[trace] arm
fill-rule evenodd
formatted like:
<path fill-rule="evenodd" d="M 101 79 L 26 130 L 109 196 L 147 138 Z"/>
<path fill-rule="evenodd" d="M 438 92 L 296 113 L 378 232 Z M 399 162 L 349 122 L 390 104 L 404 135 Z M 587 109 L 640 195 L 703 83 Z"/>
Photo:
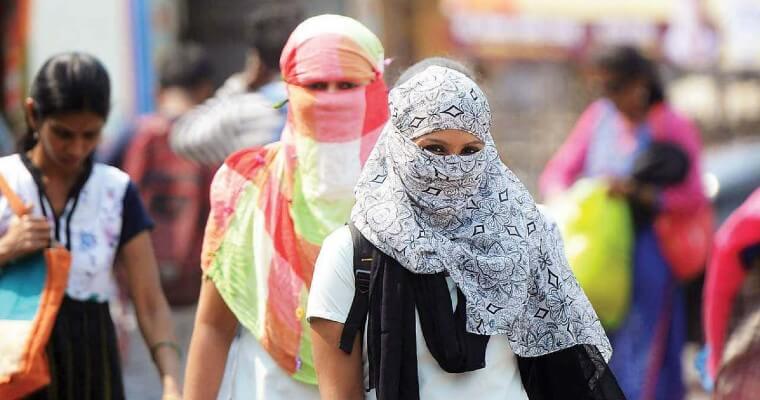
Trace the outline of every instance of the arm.
<path fill-rule="evenodd" d="M 320 396 L 325 399 L 364 399 L 362 361 L 362 349 L 360 335 L 356 336 L 351 354 L 347 354 L 338 347 L 344 324 L 320 318 L 312 318 L 311 322 L 312 340 L 315 367 L 317 374 Z"/>
<path fill-rule="evenodd" d="M 126 268 L 128 285 L 135 308 L 139 325 L 144 339 L 151 352 L 159 372 L 165 397 L 175 398 L 179 396 L 179 373 L 180 365 L 179 354 L 168 346 L 152 347 L 156 344 L 164 342 L 176 343 L 171 313 L 160 284 L 158 270 L 150 238 L 149 231 L 145 230 L 135 236 L 122 246 L 119 256 L 119 260 Z"/>
<path fill-rule="evenodd" d="M 171 149 L 181 156 L 206 165 L 215 166 L 224 161 L 226 157 L 235 151 L 252 146 L 261 146 L 274 141 L 282 123 L 282 117 L 261 95 L 250 93 L 220 99 L 214 98 L 188 112 L 174 124 L 170 137 Z"/>
<path fill-rule="evenodd" d="M 197 313 L 189 351 L 185 379 L 184 391 L 186 400 L 205 399 L 216 399 L 222 379 L 229 349 L 238 325 L 237 319 L 224 302 L 212 281 L 205 278 L 202 284 Z"/>
<path fill-rule="evenodd" d="M 671 112 L 665 115 L 668 138 L 682 148 L 689 157 L 689 169 L 685 180 L 681 183 L 664 189 L 661 196 L 661 206 L 664 211 L 683 211 L 692 212 L 707 202 L 702 182 L 701 157 L 702 146 L 698 129 L 689 121 L 678 115 Z"/>
<path fill-rule="evenodd" d="M 339 348 L 340 339 L 355 293 L 355 284 L 353 272 L 353 245 L 349 227 L 343 227 L 325 239 L 316 262 L 308 300 L 307 315 L 311 327 L 314 362 L 321 397 L 327 399 L 363 399 L 362 336 L 357 334 L 353 344 L 352 352 L 347 354 Z"/>

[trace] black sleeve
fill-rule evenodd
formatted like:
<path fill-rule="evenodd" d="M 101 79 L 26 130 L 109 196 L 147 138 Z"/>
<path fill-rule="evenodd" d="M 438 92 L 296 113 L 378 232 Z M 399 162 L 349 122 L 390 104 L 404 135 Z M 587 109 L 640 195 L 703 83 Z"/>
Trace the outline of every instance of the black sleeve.
<path fill-rule="evenodd" d="M 134 183 L 130 181 L 127 187 L 123 202 L 122 224 L 119 242 L 119 249 L 138 234 L 146 230 L 152 229 L 154 225 L 148 213 L 143 204 L 138 191 Z"/>
<path fill-rule="evenodd" d="M 625 397 L 608 365 L 599 351 L 594 346 L 586 345 L 577 345 L 569 348 L 539 357 L 517 357 L 522 383 L 530 400 L 540 400 L 571 399 L 578 400 L 625 400 Z"/>

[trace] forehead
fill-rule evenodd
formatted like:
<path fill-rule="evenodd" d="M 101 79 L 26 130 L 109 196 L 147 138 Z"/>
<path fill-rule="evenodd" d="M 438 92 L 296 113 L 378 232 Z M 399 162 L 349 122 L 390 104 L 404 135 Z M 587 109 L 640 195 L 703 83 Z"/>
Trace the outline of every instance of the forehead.
<path fill-rule="evenodd" d="M 100 116 L 94 113 L 87 111 L 83 111 L 81 112 L 74 112 L 58 114 L 47 117 L 45 120 L 51 127 L 68 130 L 74 132 L 97 131 L 101 130 L 106 121 Z"/>
<path fill-rule="evenodd" d="M 485 95 L 475 82 L 459 72 L 446 68 L 433 66 L 426 69 L 391 91 L 390 96 L 391 119 L 398 132 L 411 139 L 415 139 L 431 132 L 451 129 L 469 132 L 484 141 L 490 136 L 491 116 L 490 107 Z"/>
<path fill-rule="evenodd" d="M 445 129 L 447 130 L 442 130 L 431 132 L 421 136 L 417 140 L 417 142 L 447 144 L 454 144 L 463 145 L 475 143 L 482 143 L 482 140 L 470 133 L 466 131 L 454 129 Z"/>

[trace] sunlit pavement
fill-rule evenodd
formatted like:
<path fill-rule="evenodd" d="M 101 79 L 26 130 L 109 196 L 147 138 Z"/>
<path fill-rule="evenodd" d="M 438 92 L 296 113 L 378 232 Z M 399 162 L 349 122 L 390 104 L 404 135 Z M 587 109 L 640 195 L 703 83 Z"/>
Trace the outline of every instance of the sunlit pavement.
<path fill-rule="evenodd" d="M 125 327 L 127 335 L 125 364 L 122 365 L 126 395 L 127 400 L 161 400 L 161 387 L 157 372 L 136 323 L 132 312 L 127 315 L 127 322 Z M 172 309 L 173 316 L 179 344 L 183 351 L 182 365 L 183 377 L 187 353 L 193 326 L 196 306 L 177 308 Z"/>

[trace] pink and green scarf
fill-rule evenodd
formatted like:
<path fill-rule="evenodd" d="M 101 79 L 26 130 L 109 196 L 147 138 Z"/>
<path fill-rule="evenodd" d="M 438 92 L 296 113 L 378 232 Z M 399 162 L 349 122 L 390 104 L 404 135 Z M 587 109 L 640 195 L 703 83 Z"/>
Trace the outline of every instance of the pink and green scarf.
<path fill-rule="evenodd" d="M 316 374 L 313 366 L 311 339 L 304 314 L 315 261 L 324 237 L 347 222 L 354 201 L 352 191 L 360 172 L 388 117 L 386 89 L 383 79 L 383 49 L 377 37 L 355 20 L 337 15 L 323 15 L 305 20 L 292 34 L 281 56 L 281 69 L 288 88 L 288 120 L 281 140 L 259 150 L 245 150 L 232 155 L 218 171 L 211 189 L 212 208 L 205 234 L 202 258 L 202 267 L 240 323 L 256 337 L 278 365 L 299 381 L 316 385 Z M 308 90 L 304 86 L 321 81 L 361 81 L 371 79 L 367 86 L 333 92 Z"/>

